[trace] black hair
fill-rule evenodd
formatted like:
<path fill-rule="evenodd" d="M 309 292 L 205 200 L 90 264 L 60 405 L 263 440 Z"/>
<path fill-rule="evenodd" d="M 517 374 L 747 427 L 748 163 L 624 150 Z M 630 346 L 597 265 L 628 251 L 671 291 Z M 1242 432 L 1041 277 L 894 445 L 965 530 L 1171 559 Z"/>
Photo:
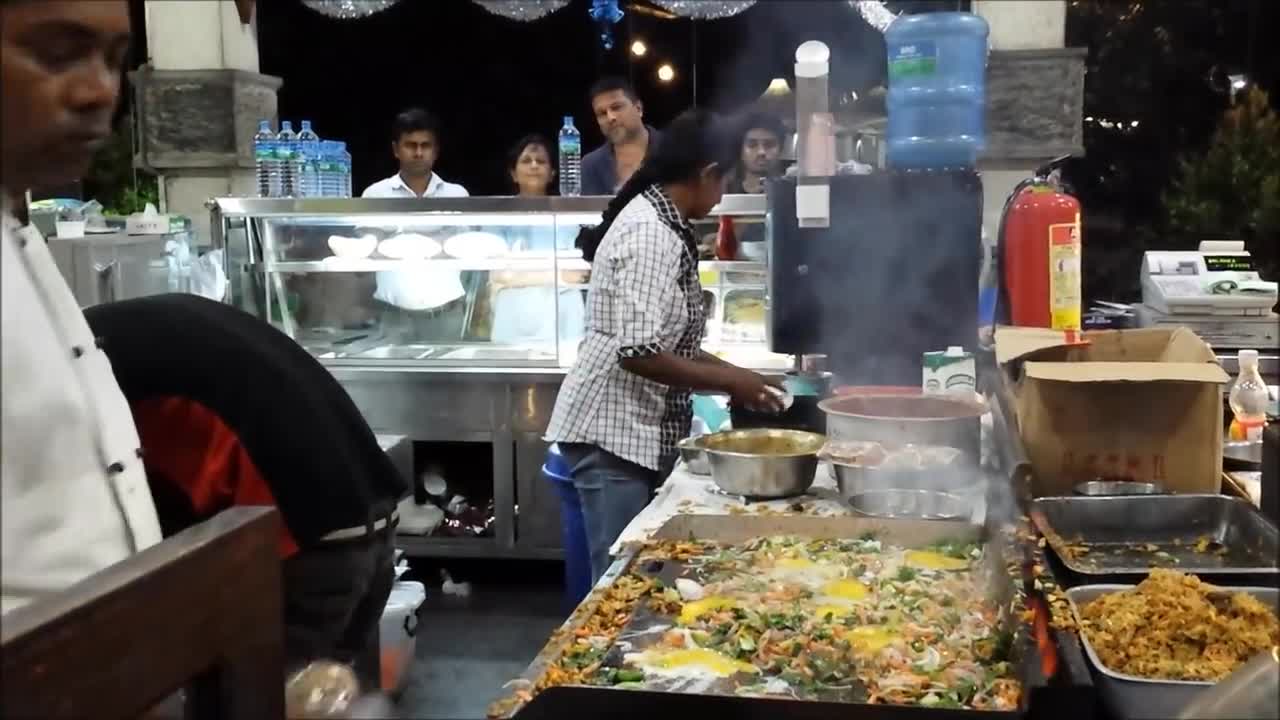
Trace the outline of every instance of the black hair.
<path fill-rule="evenodd" d="M 392 142 L 397 144 L 404 135 L 415 132 L 424 131 L 430 132 L 439 144 L 441 135 L 439 119 L 432 113 L 422 108 L 411 108 L 403 111 L 396 116 L 392 125 Z"/>
<path fill-rule="evenodd" d="M 690 110 L 681 114 L 668 126 L 656 148 L 646 156 L 641 166 L 622 187 L 606 207 L 599 225 L 584 228 L 579 232 L 575 245 L 582 250 L 584 259 L 591 263 L 603 238 L 618 215 L 632 200 L 652 185 L 680 182 L 694 178 L 710 164 L 715 163 L 721 174 L 728 172 L 738 155 L 738 148 L 733 147 L 734 133 L 721 119 L 711 112 L 702 110 Z"/>
<path fill-rule="evenodd" d="M 787 135 L 783 122 L 776 114 L 760 111 L 755 111 L 747 114 L 737 123 L 738 131 L 738 148 L 740 152 L 748 132 L 757 129 L 762 129 L 774 134 L 780 144 L 784 141 Z"/>
<path fill-rule="evenodd" d="M 537 145 L 544 148 L 552 165 L 554 173 L 555 156 L 551 142 L 544 135 L 533 133 L 523 137 L 514 144 L 510 149 L 507 156 L 507 165 L 508 177 L 514 171 L 524 150 L 531 145 Z"/>
<path fill-rule="evenodd" d="M 588 96 L 589 105 L 597 96 L 614 91 L 620 91 L 633 102 L 640 102 L 639 97 L 631 83 L 627 80 L 619 76 L 607 76 L 596 81 L 591 87 Z"/>

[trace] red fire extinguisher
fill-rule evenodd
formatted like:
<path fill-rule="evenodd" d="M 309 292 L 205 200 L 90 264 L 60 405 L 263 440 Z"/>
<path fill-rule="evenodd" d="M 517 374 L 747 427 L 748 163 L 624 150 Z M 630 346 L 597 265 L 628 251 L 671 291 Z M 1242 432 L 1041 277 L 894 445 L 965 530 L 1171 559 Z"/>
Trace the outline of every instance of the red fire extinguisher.
<path fill-rule="evenodd" d="M 1081 271 L 1082 267 L 1081 211 L 1079 201 L 1064 191 L 1051 165 L 1016 187 L 1006 203 L 1001 220 L 999 240 L 1002 320 L 1018 326 L 1039 327 L 1063 330 L 1073 339 L 1080 332 L 1082 315 Z"/>

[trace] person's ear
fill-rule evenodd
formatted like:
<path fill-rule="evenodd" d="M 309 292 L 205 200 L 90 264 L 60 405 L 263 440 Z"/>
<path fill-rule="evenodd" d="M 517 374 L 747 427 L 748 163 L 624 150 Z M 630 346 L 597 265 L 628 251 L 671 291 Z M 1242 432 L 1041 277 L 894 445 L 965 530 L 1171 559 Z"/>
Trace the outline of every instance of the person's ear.
<path fill-rule="evenodd" d="M 700 172 L 700 176 L 703 181 L 713 183 L 717 183 L 721 181 L 723 175 L 718 162 L 712 162 L 704 167 Z"/>
<path fill-rule="evenodd" d="M 517 170 L 513 168 L 509 171 L 509 175 L 512 182 L 514 184 L 518 187 L 518 183 Z"/>
<path fill-rule="evenodd" d="M 634 101 L 637 108 L 638 114 L 643 118 L 644 113 L 644 109 L 643 102 L 638 99 Z"/>

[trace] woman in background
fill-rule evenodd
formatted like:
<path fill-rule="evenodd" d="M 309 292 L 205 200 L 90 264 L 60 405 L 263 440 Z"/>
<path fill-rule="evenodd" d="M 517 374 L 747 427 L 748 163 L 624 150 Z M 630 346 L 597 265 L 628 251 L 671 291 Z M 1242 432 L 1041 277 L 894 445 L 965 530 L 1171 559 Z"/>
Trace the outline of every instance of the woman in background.
<path fill-rule="evenodd" d="M 689 434 L 692 416 L 690 398 L 692 389 L 724 392 L 743 406 L 777 411 L 780 405 L 759 374 L 727 363 L 701 350 L 706 318 L 698 269 L 697 241 L 689 221 L 706 217 L 722 196 L 725 176 L 738 155 L 733 136 L 713 114 L 690 110 L 672 122 L 663 139 L 607 206 L 600 225 L 583 229 L 577 240 L 586 260 L 592 262 L 586 336 L 563 383 L 545 439 L 560 444 L 581 500 L 593 574 L 598 579 L 608 567 L 611 547 L 626 526 L 650 501 L 653 489 L 663 482 L 675 464 L 677 442 Z"/>
<path fill-rule="evenodd" d="M 491 342 L 548 349 L 559 340 L 568 351 L 581 339 L 584 325 L 585 305 L 581 290 L 568 288 L 560 290 L 558 305 L 554 274 L 547 272 L 531 271 L 496 271 L 489 274 L 489 304 L 492 309 Z M 507 171 L 519 198 L 539 198 L 548 196 L 557 172 L 551 161 L 551 143 L 539 134 L 530 134 L 520 139 L 508 152 Z M 514 253 L 529 252 L 546 255 L 558 250 L 570 250 L 577 228 L 530 226 L 509 228 L 508 242 Z M 562 283 L 571 285 L 584 283 L 584 272 L 567 271 L 560 274 Z"/>
<path fill-rule="evenodd" d="M 530 134 L 520 139 L 511 149 L 508 155 L 508 173 L 515 188 L 517 197 L 544 197 L 550 195 L 550 187 L 556 176 L 556 170 L 552 163 L 551 144 L 546 138 L 538 134 Z"/>

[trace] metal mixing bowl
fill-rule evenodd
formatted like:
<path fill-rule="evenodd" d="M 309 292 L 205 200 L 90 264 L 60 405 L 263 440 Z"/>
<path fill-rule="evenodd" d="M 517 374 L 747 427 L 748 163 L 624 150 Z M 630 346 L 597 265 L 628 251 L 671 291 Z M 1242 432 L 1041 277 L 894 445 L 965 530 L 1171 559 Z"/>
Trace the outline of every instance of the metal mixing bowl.
<path fill-rule="evenodd" d="M 972 514 L 972 506 L 970 502 L 954 494 L 924 490 L 885 489 L 858 493 L 849 498 L 850 505 L 857 512 L 864 515 L 883 518 L 902 518 L 936 520 L 948 520 L 969 519 Z"/>
<path fill-rule="evenodd" d="M 677 446 L 681 457 L 687 469 L 692 473 L 698 475 L 711 475 L 711 469 L 709 460 L 701 443 L 701 437 L 690 437 L 680 441 Z"/>
<path fill-rule="evenodd" d="M 960 465 L 925 468 L 887 468 L 844 464 L 832 461 L 832 467 L 841 497 L 848 498 L 858 494 L 878 490 L 928 490 L 953 493 L 960 495 L 969 495 L 981 489 L 982 483 L 978 468 Z"/>
<path fill-rule="evenodd" d="M 748 497 L 775 498 L 804 494 L 814 482 L 818 461 L 817 453 L 825 443 L 825 436 L 802 431 L 775 429 L 749 429 L 710 434 L 699 439 L 710 462 L 712 479 L 724 492 Z"/>
<path fill-rule="evenodd" d="M 1116 480 L 1095 480 L 1077 484 L 1074 489 L 1075 494 L 1085 496 L 1153 495 L 1164 493 L 1163 488 L 1157 483 Z"/>

